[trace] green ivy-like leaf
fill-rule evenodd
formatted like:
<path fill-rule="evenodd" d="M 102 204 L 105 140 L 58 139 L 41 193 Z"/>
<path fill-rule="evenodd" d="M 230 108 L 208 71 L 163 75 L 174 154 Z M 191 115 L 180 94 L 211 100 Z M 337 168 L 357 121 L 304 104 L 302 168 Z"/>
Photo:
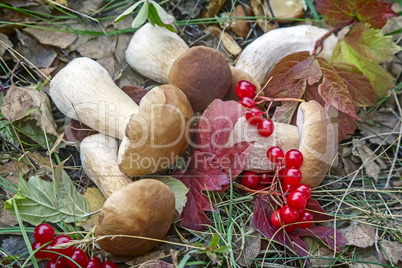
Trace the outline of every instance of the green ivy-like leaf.
<path fill-rule="evenodd" d="M 5 204 L 5 208 L 11 210 L 10 213 L 14 213 L 13 199 L 18 208 L 21 218 L 33 225 L 37 225 L 45 221 L 55 223 L 62 220 L 66 222 L 85 221 L 89 212 L 89 206 L 84 197 L 79 194 L 66 172 L 62 169 L 63 162 L 55 168 L 54 182 L 45 181 L 36 176 L 31 176 L 27 182 L 20 175 L 18 186 L 18 193 L 11 199 L 7 200 Z"/>
<path fill-rule="evenodd" d="M 147 20 L 149 9 L 149 4 L 146 2 L 144 2 L 144 3 L 137 15 L 133 21 L 131 26 L 134 28 L 138 28 L 139 27 Z"/>
<path fill-rule="evenodd" d="M 158 16 L 162 22 L 166 25 L 172 24 L 174 21 L 174 17 L 169 14 L 157 3 L 153 1 L 151 3 L 155 8 L 157 12 Z"/>
<path fill-rule="evenodd" d="M 181 214 L 185 205 L 187 201 L 187 196 L 186 196 L 189 190 L 184 183 L 179 180 L 172 177 L 165 177 L 163 178 L 157 180 L 159 180 L 168 186 L 173 192 L 175 196 L 175 207 L 177 211 Z"/>
<path fill-rule="evenodd" d="M 119 16 L 113 21 L 116 23 L 121 21 L 130 15 L 137 7 L 137 6 L 146 1 L 147 0 L 141 0 L 139 1 L 133 5 L 131 6 L 127 9 Z"/>
<path fill-rule="evenodd" d="M 169 30 L 173 32 L 177 31 L 176 30 L 171 24 L 165 24 L 161 19 L 154 5 L 149 5 L 149 9 L 148 18 L 150 22 L 154 25 L 156 24 L 157 25 L 161 27 L 167 28 Z"/>

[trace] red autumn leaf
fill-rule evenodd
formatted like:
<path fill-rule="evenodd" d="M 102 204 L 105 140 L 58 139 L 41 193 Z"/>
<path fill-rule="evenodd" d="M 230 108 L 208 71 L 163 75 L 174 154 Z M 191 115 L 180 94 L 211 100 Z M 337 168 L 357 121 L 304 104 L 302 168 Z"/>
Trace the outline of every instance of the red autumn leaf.
<path fill-rule="evenodd" d="M 315 221 L 323 221 L 331 219 L 331 217 L 327 214 L 325 212 L 321 206 L 318 201 L 312 198 L 309 198 L 306 205 L 306 209 L 312 213 Z"/>
<path fill-rule="evenodd" d="M 335 134 L 337 129 L 338 137 L 338 142 L 342 141 L 342 140 L 350 134 L 354 134 L 356 127 L 356 120 L 352 117 L 346 114 L 339 111 L 335 108 L 331 106 L 327 112 L 327 113 L 331 119 L 332 123 L 334 124 L 335 130 Z"/>
<path fill-rule="evenodd" d="M 144 87 L 130 86 L 124 86 L 123 85 L 122 90 L 128 95 L 139 105 L 139 104 L 141 100 L 149 91 L 143 88 Z"/>
<path fill-rule="evenodd" d="M 283 58 L 273 69 L 269 74 L 267 79 L 271 79 L 264 91 L 265 96 L 277 98 L 301 98 L 304 96 L 308 96 L 310 100 L 313 99 L 321 103 L 324 101 L 324 105 L 327 110 L 332 105 L 339 110 L 348 114 L 353 117 L 358 118 L 354 106 L 353 102 L 347 87 L 342 78 L 327 60 L 319 56 L 311 55 L 306 51 L 291 54 Z M 274 118 L 278 118 L 283 114 L 295 107 L 295 102 L 282 102 L 281 109 L 275 110 Z M 308 91 L 312 91 L 310 94 Z"/>
<path fill-rule="evenodd" d="M 69 142 L 74 143 L 78 146 L 81 143 L 83 139 L 89 135 L 97 133 L 98 132 L 94 130 L 78 121 L 74 120 L 72 120 L 70 124 L 66 127 L 64 134 L 64 139 Z"/>
<path fill-rule="evenodd" d="M 338 62 L 340 63 L 334 63 L 332 64 L 344 81 L 346 85 L 353 100 L 355 106 L 360 107 L 365 107 L 374 105 L 376 98 L 376 94 L 372 85 L 369 80 L 357 67 L 352 64 L 344 63 Z"/>
<path fill-rule="evenodd" d="M 303 229 L 297 228 L 295 232 L 294 231 L 295 235 L 302 236 L 310 236 L 319 238 L 325 242 L 331 249 L 335 249 L 335 245 L 336 245 L 336 249 L 337 251 L 341 250 L 341 247 L 345 246 L 346 242 L 347 242 L 346 238 L 337 230 L 334 230 L 333 228 L 322 226 L 318 226 L 313 224 L 310 228 L 306 229 Z"/>
<path fill-rule="evenodd" d="M 244 115 L 245 111 L 237 102 L 231 101 L 224 102 L 220 100 L 215 100 L 204 112 L 200 119 L 194 136 L 191 144 L 192 148 L 187 168 L 172 175 L 182 181 L 189 189 L 187 196 L 188 200 L 183 210 L 181 224 L 186 227 L 197 230 L 203 229 L 205 225 L 210 224 L 209 218 L 205 215 L 205 211 L 211 211 L 213 208 L 208 197 L 203 191 L 219 191 L 224 190 L 230 185 L 230 174 L 234 180 L 244 169 L 247 163 L 252 146 L 252 142 L 244 142 L 238 143 L 228 148 L 225 147 L 226 142 L 238 119 Z"/>
<path fill-rule="evenodd" d="M 351 24 L 355 21 L 367 22 L 375 28 L 379 29 L 383 27 L 389 17 L 398 16 L 392 9 L 392 5 L 381 1 L 373 0 L 352 0 L 348 1 L 340 0 L 316 0 L 316 8 L 318 12 L 324 16 L 324 20 L 330 25 L 334 27 L 343 27 Z"/>

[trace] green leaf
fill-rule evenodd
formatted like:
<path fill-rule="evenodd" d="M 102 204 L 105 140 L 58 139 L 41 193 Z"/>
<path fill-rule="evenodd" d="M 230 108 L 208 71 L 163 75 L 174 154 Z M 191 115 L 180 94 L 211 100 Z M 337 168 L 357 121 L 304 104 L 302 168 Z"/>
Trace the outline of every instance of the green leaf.
<path fill-rule="evenodd" d="M 134 28 L 138 28 L 139 27 L 146 21 L 149 14 L 149 4 L 146 2 L 144 2 L 144 3 L 137 15 L 133 21 L 131 26 Z"/>
<path fill-rule="evenodd" d="M 13 214 L 14 207 L 13 202 L 17 205 L 21 218 L 33 225 L 37 225 L 44 221 L 56 223 L 62 220 L 66 222 L 85 221 L 89 212 L 89 207 L 84 197 L 78 193 L 73 183 L 67 174 L 63 169 L 63 162 L 55 168 L 54 182 L 45 181 L 36 176 L 30 177 L 27 183 L 20 175 L 18 186 L 19 186 L 17 194 L 13 198 L 6 201 L 5 208 L 11 210 L 10 213 Z"/>
<path fill-rule="evenodd" d="M 136 9 L 138 5 L 146 1 L 144 0 L 140 0 L 142 1 L 139 1 L 133 5 L 131 6 L 127 9 L 119 16 L 114 20 L 115 23 L 119 22 L 127 17 Z"/>
<path fill-rule="evenodd" d="M 377 56 L 377 58 L 384 58 L 389 53 L 380 53 L 381 49 L 376 49 L 366 50 L 359 48 L 363 46 L 363 41 L 358 41 L 354 42 L 346 39 L 339 41 L 334 50 L 333 54 L 330 61 L 335 63 L 342 62 L 352 64 L 356 66 L 370 81 L 375 91 L 377 98 L 381 98 L 388 95 L 388 89 L 392 88 L 394 85 L 392 76 L 388 73 L 381 67 L 379 65 L 377 60 L 372 59 L 367 56 L 368 51 Z M 356 47 L 356 42 L 360 43 L 360 46 Z M 393 50 L 394 46 L 390 46 L 389 49 Z M 379 45 L 373 45 L 374 48 Z M 386 44 L 390 44 L 387 41 Z"/>
<path fill-rule="evenodd" d="M 166 12 L 159 4 L 153 1 L 150 3 L 154 6 L 159 17 L 162 22 L 167 25 L 170 24 L 172 24 L 174 21 L 174 17 Z"/>
<path fill-rule="evenodd" d="M 170 24 L 165 24 L 161 19 L 154 5 L 150 5 L 149 7 L 149 11 L 148 16 L 150 22 L 154 25 L 156 24 L 157 25 L 161 27 L 167 28 L 169 30 L 173 32 L 176 32 L 176 29 Z"/>
<path fill-rule="evenodd" d="M 219 238 L 217 234 L 215 232 L 212 237 L 211 241 L 209 245 L 210 248 L 214 250 L 217 246 L 219 242 Z"/>
<path fill-rule="evenodd" d="M 177 211 L 181 214 L 185 205 L 187 201 L 187 196 L 186 196 L 189 190 L 185 185 L 185 184 L 178 180 L 172 177 L 166 177 L 162 178 L 157 180 L 159 180 L 167 185 L 173 192 L 175 196 L 175 207 Z"/>

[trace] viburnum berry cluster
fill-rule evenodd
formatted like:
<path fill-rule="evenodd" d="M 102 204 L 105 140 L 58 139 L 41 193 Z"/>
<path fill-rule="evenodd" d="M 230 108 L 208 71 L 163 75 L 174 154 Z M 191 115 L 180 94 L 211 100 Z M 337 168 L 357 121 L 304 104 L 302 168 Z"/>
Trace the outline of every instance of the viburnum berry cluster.
<path fill-rule="evenodd" d="M 42 248 L 33 255 L 37 258 L 46 259 L 51 259 L 46 263 L 46 268 L 65 268 L 69 267 L 74 268 L 117 268 L 118 266 L 113 262 L 107 261 L 102 263 L 98 257 L 94 256 L 88 258 L 85 252 L 81 249 L 71 246 L 63 248 L 52 248 L 55 246 L 64 244 L 72 241 L 72 238 L 66 235 L 55 236 L 55 231 L 49 224 L 43 223 L 35 227 L 34 234 L 35 241 L 31 244 L 33 251 Z M 76 264 L 68 258 L 73 260 L 78 264 Z M 64 257 L 63 255 L 68 256 L 69 258 Z"/>
<path fill-rule="evenodd" d="M 237 84 L 236 89 L 236 93 L 240 99 L 239 103 L 249 111 L 245 115 L 246 119 L 250 125 L 257 125 L 257 130 L 260 135 L 264 137 L 269 137 L 274 131 L 274 124 L 270 119 L 264 118 L 264 114 L 268 118 L 268 113 L 263 113 L 256 105 L 255 99 L 256 95 L 256 86 L 246 80 L 242 80 Z"/>
<path fill-rule="evenodd" d="M 241 182 L 243 186 L 253 190 L 261 190 L 268 189 L 270 193 L 282 196 L 283 201 L 278 209 L 273 212 L 271 216 L 271 223 L 278 228 L 285 226 L 284 230 L 289 233 L 293 232 L 298 227 L 304 229 L 309 228 L 314 220 L 311 212 L 305 210 L 307 202 L 311 195 L 311 189 L 306 185 L 300 183 L 302 179 L 302 174 L 299 168 L 303 162 L 303 155 L 299 150 L 291 149 L 285 153 L 279 146 L 273 146 L 268 149 L 266 154 L 268 159 L 275 164 L 275 172 L 259 174 L 251 171 L 247 171 L 243 174 Z M 252 125 L 257 125 L 257 130 L 260 135 L 264 137 L 269 137 L 274 131 L 274 123 L 269 119 L 263 119 L 264 114 L 268 117 L 268 111 L 263 113 L 259 108 L 255 107 L 256 87 L 248 81 L 242 80 L 237 84 L 236 93 L 240 98 L 240 104 L 249 111 L 245 115 L 247 121 Z"/>

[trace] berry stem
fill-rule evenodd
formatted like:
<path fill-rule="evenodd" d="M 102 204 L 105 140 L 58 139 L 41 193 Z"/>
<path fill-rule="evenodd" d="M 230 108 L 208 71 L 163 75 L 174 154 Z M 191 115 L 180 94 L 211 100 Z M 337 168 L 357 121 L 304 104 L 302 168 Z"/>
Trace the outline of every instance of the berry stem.
<path fill-rule="evenodd" d="M 274 102 L 277 101 L 293 101 L 300 102 L 304 102 L 306 101 L 302 99 L 292 98 L 276 98 L 260 96 L 257 96 L 257 98 L 262 99 L 266 101 Z"/>

